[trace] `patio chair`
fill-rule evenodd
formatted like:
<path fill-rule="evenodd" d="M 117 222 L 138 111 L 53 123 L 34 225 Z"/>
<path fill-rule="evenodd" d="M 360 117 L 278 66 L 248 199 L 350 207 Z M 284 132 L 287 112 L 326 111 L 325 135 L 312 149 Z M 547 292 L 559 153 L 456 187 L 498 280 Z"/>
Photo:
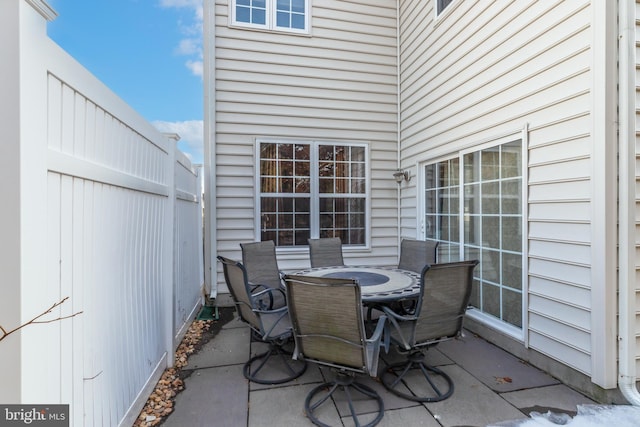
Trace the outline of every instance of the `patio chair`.
<path fill-rule="evenodd" d="M 277 293 L 284 294 L 282 289 L 265 288 L 254 293 L 248 281 L 246 269 L 241 263 L 218 255 L 218 260 L 222 263 L 226 282 L 235 305 L 236 310 L 241 320 L 247 323 L 255 336 L 269 345 L 269 350 L 256 355 L 246 362 L 243 368 L 243 375 L 250 381 L 263 384 L 280 384 L 298 378 L 306 371 L 306 362 L 292 360 L 292 351 L 285 351 L 284 346 L 291 341 L 292 331 L 287 306 L 274 309 L 268 309 L 270 299 L 266 296 Z"/>
<path fill-rule="evenodd" d="M 283 289 L 283 284 L 282 279 L 283 275 L 278 268 L 274 241 L 270 240 L 260 242 L 240 243 L 242 254 L 242 262 L 248 275 L 248 279 L 254 290 L 270 288 L 273 289 Z M 278 308 L 286 305 L 284 293 L 272 293 L 268 295 L 273 299 L 268 308 Z"/>
<path fill-rule="evenodd" d="M 402 239 L 401 244 L 398 268 L 401 269 L 415 272 L 420 274 L 425 266 L 437 263 L 436 262 L 438 242 L 429 240 L 425 241 L 424 240 Z M 395 311 L 402 314 L 411 314 L 415 311 L 416 302 L 414 298 L 408 300 L 400 301 L 392 306 Z"/>
<path fill-rule="evenodd" d="M 340 237 L 334 237 L 332 238 L 308 239 L 311 268 L 334 266 L 344 266 L 342 247 L 342 243 Z"/>
<path fill-rule="evenodd" d="M 443 371 L 425 362 L 425 356 L 422 351 L 430 348 L 441 342 L 455 338 L 461 335 L 463 320 L 470 297 L 473 278 L 473 270 L 479 261 L 474 260 L 430 265 L 422 270 L 422 285 L 414 315 L 401 315 L 386 307 L 382 307 L 390 322 L 391 340 L 397 347 L 399 351 L 407 354 L 406 361 L 389 365 L 381 375 L 382 383 L 390 392 L 409 400 L 423 402 L 432 402 L 444 400 L 453 394 L 454 384 L 450 377 Z M 411 394 L 403 392 L 403 380 L 412 376 L 411 384 L 415 387 L 415 375 L 420 381 L 419 390 Z"/>
<path fill-rule="evenodd" d="M 436 259 L 437 247 L 439 242 L 428 240 L 424 241 L 420 240 L 402 239 L 401 244 L 398 268 L 406 270 L 413 271 L 417 273 L 421 273 L 425 265 L 430 264 L 436 264 Z"/>
<path fill-rule="evenodd" d="M 318 417 L 319 409 L 325 402 L 332 406 L 331 399 L 344 396 L 353 419 L 356 426 L 375 426 L 384 416 L 384 405 L 381 397 L 371 388 L 354 380 L 357 374 L 367 374 L 373 377 L 377 377 L 378 359 L 380 347 L 386 320 L 384 316 L 380 317 L 370 338 L 366 337 L 362 308 L 360 288 L 355 280 L 293 275 L 286 275 L 285 279 L 289 311 L 293 328 L 295 345 L 294 358 L 304 360 L 332 368 L 337 374 L 334 380 L 315 387 L 307 396 L 305 402 L 305 410 L 309 419 L 316 425 L 327 426 Z M 374 401 L 377 405 L 377 412 L 368 411 L 367 420 L 376 417 L 367 424 L 362 424 L 363 415 L 358 415 L 354 406 L 354 401 L 359 401 L 363 398 Z"/>

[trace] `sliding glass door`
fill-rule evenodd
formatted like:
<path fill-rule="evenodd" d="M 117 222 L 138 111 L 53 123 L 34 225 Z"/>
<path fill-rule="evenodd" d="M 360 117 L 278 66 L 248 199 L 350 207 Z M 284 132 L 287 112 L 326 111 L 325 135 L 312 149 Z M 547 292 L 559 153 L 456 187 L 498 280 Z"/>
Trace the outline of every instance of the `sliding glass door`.
<path fill-rule="evenodd" d="M 424 203 L 422 228 L 425 239 L 439 241 L 438 263 L 465 259 L 477 259 L 481 262 L 476 269 L 471 304 L 482 312 L 517 328 L 522 328 L 522 247 L 523 243 L 522 204 L 522 144 L 519 140 L 481 150 L 459 153 L 448 159 L 424 165 L 423 170 L 424 178 L 423 199 Z"/>

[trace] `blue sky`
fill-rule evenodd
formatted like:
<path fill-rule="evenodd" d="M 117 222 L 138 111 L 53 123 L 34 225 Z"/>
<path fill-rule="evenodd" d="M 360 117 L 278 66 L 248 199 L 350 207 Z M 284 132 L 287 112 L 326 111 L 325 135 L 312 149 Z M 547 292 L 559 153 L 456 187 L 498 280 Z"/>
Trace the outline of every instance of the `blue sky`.
<path fill-rule="evenodd" d="M 179 148 L 186 153 L 194 163 L 203 163 L 202 130 L 203 106 L 202 55 L 202 0 L 47 0 L 58 14 L 57 18 L 48 24 L 48 36 L 58 44 L 114 92 L 162 132 L 174 132 L 180 135 Z"/>

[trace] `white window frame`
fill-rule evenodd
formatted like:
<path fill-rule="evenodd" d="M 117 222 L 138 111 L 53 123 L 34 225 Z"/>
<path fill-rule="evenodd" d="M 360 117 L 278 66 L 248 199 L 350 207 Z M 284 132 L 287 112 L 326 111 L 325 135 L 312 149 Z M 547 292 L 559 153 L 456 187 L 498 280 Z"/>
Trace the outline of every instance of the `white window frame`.
<path fill-rule="evenodd" d="M 310 152 L 311 170 L 311 192 L 309 192 L 311 212 L 318 212 L 320 196 L 319 190 L 319 173 L 318 146 L 323 145 L 363 147 L 365 158 L 365 191 L 362 197 L 365 201 L 365 212 L 364 243 L 360 245 L 351 245 L 343 243 L 343 248 L 347 251 L 351 249 L 360 250 L 370 248 L 371 228 L 371 183 L 370 144 L 361 142 L 318 140 L 310 140 L 279 138 L 255 138 L 255 168 L 254 201 L 255 234 L 257 242 L 261 240 L 261 182 L 260 163 L 261 159 L 260 150 L 260 144 L 266 143 L 306 144 L 311 146 Z M 319 215 L 312 215 L 310 219 L 310 238 L 318 238 L 320 229 Z M 281 252 L 299 252 L 308 250 L 308 246 L 277 246 L 276 251 Z"/>
<path fill-rule="evenodd" d="M 522 276 L 521 280 L 522 286 L 522 324 L 521 329 L 478 310 L 467 310 L 467 315 L 484 324 L 508 335 L 528 346 L 528 318 L 527 314 L 528 300 L 527 261 L 528 257 L 527 244 L 528 228 L 526 218 L 528 217 L 527 204 L 528 196 L 527 187 L 528 177 L 526 165 L 528 164 L 527 150 L 528 144 L 528 129 L 526 125 L 521 132 L 509 132 L 504 135 L 491 138 L 461 147 L 456 152 L 449 149 L 441 149 L 425 152 L 425 156 L 417 162 L 419 183 L 417 194 L 418 218 L 417 236 L 422 239 L 426 238 L 424 225 L 425 211 L 424 189 L 426 184 L 424 171 L 426 165 L 436 163 L 457 157 L 461 160 L 459 174 L 459 186 L 464 187 L 462 160 L 464 155 L 500 145 L 518 139 L 522 142 L 522 186 L 521 190 L 522 234 Z M 459 229 L 462 234 L 463 226 L 463 213 L 462 206 L 460 206 L 460 220 Z M 460 252 L 462 258 L 464 255 L 464 245 L 460 245 Z"/>
<path fill-rule="evenodd" d="M 311 0 L 304 0 L 305 4 L 304 29 L 284 27 L 278 27 L 276 24 L 276 10 L 277 0 L 265 0 L 266 6 L 266 20 L 265 24 L 258 24 L 243 22 L 236 19 L 236 0 L 229 0 L 229 26 L 260 30 L 264 30 L 276 32 L 281 32 L 306 35 L 310 34 Z"/>

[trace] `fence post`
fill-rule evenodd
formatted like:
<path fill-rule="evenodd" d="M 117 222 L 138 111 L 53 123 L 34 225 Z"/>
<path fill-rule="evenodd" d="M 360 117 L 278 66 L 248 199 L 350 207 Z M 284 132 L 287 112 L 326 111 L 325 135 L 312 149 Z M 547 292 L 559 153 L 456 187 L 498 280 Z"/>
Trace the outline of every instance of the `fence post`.
<path fill-rule="evenodd" d="M 172 367 L 175 362 L 175 348 L 174 337 L 175 321 L 174 317 L 175 289 L 175 269 L 176 269 L 174 257 L 176 217 L 176 149 L 179 138 L 178 134 L 164 134 L 170 142 L 168 145 L 167 162 L 166 170 L 167 174 L 166 182 L 168 193 L 165 215 L 165 232 L 166 240 L 164 243 L 164 259 L 163 274 L 165 297 L 164 305 L 165 335 L 165 343 L 167 354 L 167 363 L 168 367 Z"/>
<path fill-rule="evenodd" d="M 19 116 L 20 95 L 19 81 L 20 66 L 19 55 L 20 33 L 19 6 L 18 2 L 0 2 L 0 59 L 3 69 L 3 77 L 0 81 L 0 126 L 6 142 L 0 145 L 0 179 L 3 184 L 0 187 L 0 198 L 4 205 L 0 213 L 0 271 L 3 284 L 0 300 L 0 325 L 7 329 L 20 323 L 20 253 L 18 249 L 20 245 L 20 190 L 19 182 L 20 166 L 20 136 Z M 0 343 L 0 375 L 3 379 L 3 385 L 0 389 L 0 402 L 18 403 L 21 392 L 20 373 L 21 367 L 20 334 L 13 334 Z"/>
<path fill-rule="evenodd" d="M 0 62 L 2 66 L 2 77 L 0 81 L 0 125 L 4 141 L 0 146 L 0 198 L 3 204 L 0 214 L 0 268 L 2 288 L 0 292 L 0 325 L 8 331 L 19 326 L 35 315 L 41 303 L 44 308 L 52 302 L 45 284 L 46 276 L 42 262 L 45 258 L 46 191 L 47 181 L 46 158 L 46 96 L 46 74 L 42 64 L 42 45 L 46 37 L 46 22 L 55 18 L 56 14 L 43 0 L 2 0 L 0 4 Z M 0 403 L 22 403 L 23 398 L 32 401 L 50 391 L 40 384 L 49 380 L 38 374 L 54 376 L 60 372 L 49 370 L 43 362 L 34 367 L 29 362 L 40 355 L 31 353 L 42 329 L 26 328 L 8 336 L 0 342 L 0 376 L 2 383 L 0 390 Z M 29 387 L 36 383 L 40 387 Z"/>
<path fill-rule="evenodd" d="M 204 245 L 204 227 L 203 182 L 203 173 L 204 169 L 202 163 L 194 166 L 197 177 L 197 182 L 196 191 L 198 203 L 198 233 L 197 233 L 199 245 L 201 249 L 200 255 L 198 276 L 200 281 L 200 289 L 203 290 L 203 304 L 204 302 L 204 288 L 205 284 L 204 273 L 204 260 L 205 256 Z"/>

